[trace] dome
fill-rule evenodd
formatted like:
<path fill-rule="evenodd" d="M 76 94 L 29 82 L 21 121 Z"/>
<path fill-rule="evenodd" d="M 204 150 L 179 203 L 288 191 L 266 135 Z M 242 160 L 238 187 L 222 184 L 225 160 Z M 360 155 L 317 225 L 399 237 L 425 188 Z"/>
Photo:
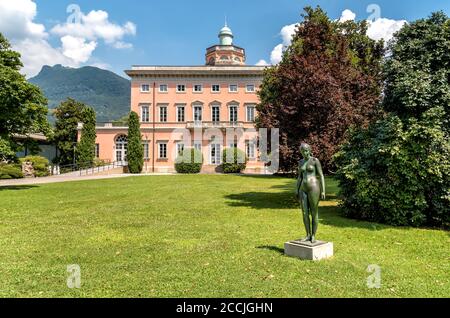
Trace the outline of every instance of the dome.
<path fill-rule="evenodd" d="M 220 41 L 220 45 L 232 45 L 233 39 L 233 34 L 230 28 L 225 24 L 225 26 L 220 30 L 219 35 Z"/>

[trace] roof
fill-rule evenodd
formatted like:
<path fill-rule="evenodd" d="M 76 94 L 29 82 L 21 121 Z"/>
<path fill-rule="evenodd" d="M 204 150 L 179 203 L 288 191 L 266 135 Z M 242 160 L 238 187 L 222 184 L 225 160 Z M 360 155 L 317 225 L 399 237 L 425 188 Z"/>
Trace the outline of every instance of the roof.
<path fill-rule="evenodd" d="M 166 75 L 245 75 L 262 76 L 265 66 L 235 66 L 231 65 L 223 66 L 207 66 L 209 65 L 201 66 L 155 66 L 135 65 L 129 70 L 125 70 L 125 73 L 131 77 L 141 75 L 153 75 L 157 76 Z"/>

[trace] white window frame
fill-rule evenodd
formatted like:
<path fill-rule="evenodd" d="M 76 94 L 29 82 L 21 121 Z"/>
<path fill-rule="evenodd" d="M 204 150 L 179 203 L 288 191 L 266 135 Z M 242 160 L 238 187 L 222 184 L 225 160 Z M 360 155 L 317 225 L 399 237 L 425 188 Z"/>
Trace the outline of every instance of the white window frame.
<path fill-rule="evenodd" d="M 234 123 L 238 122 L 239 118 L 239 105 L 237 104 L 231 104 L 229 105 L 228 106 L 228 120 L 230 123 Z M 236 120 L 234 121 L 231 120 L 231 110 L 232 108 L 236 108 Z"/>
<path fill-rule="evenodd" d="M 211 105 L 211 122 L 216 123 L 220 123 L 220 110 L 221 108 L 219 104 L 215 104 Z M 219 118 L 218 118 L 219 120 L 218 121 L 214 121 L 214 108 L 217 108 L 218 110 L 218 114 Z"/>
<path fill-rule="evenodd" d="M 177 110 L 176 116 L 177 122 L 181 123 L 186 122 L 186 105 L 177 105 L 176 108 L 176 112 Z M 179 109 L 182 108 L 183 110 L 183 120 L 181 121 L 179 117 Z"/>
<path fill-rule="evenodd" d="M 194 84 L 192 88 L 193 93 L 202 93 L 203 91 L 203 85 L 201 84 Z M 195 90 L 196 86 L 200 86 L 200 90 L 196 91 L 198 90 Z"/>
<path fill-rule="evenodd" d="M 150 106 L 149 104 L 145 104 L 140 106 L 141 112 L 141 122 L 146 123 L 150 122 Z M 147 109 L 146 118 L 144 115 L 144 109 Z"/>
<path fill-rule="evenodd" d="M 162 141 L 157 143 L 158 145 L 158 159 L 162 159 L 164 160 L 168 159 L 168 142 L 164 141 Z M 161 146 L 164 145 L 165 145 L 165 157 L 162 157 L 161 154 L 162 154 L 161 151 Z"/>
<path fill-rule="evenodd" d="M 141 84 L 140 87 L 140 92 L 143 93 L 150 93 L 150 84 Z M 148 90 L 145 90 L 143 89 L 145 85 L 146 86 L 148 87 Z"/>
<path fill-rule="evenodd" d="M 237 84 L 229 84 L 229 93 L 238 93 L 239 89 L 239 85 Z M 231 87 L 234 86 L 236 87 L 236 90 L 235 91 L 231 90 Z"/>
<path fill-rule="evenodd" d="M 144 160 L 149 160 L 150 158 L 150 142 L 147 140 L 143 140 L 142 143 L 143 146 Z"/>
<path fill-rule="evenodd" d="M 254 84 L 246 84 L 246 93 L 255 93 L 256 89 L 256 85 Z M 250 87 L 248 86 L 252 86 L 254 88 L 251 90 L 247 89 Z"/>
<path fill-rule="evenodd" d="M 209 151 L 209 161 L 211 165 L 220 165 L 222 162 L 222 145 L 219 143 L 214 142 L 210 144 Z M 213 163 L 213 159 L 212 152 L 214 146 L 216 152 L 217 152 L 217 147 L 219 151 L 219 154 L 216 153 L 216 157 L 215 156 L 214 161 Z M 218 159 L 218 162 L 215 160 Z"/>
<path fill-rule="evenodd" d="M 161 93 L 168 93 L 169 89 L 169 88 L 168 84 L 159 84 L 158 92 Z M 166 87 L 166 90 L 161 90 L 161 87 L 164 86 Z"/>
<path fill-rule="evenodd" d="M 246 121 L 249 122 L 255 122 L 256 116 L 256 105 L 247 105 L 246 108 Z M 252 109 L 253 109 L 253 120 L 250 120 L 248 114 L 249 116 L 249 110 Z"/>
<path fill-rule="evenodd" d="M 220 93 L 221 89 L 221 88 L 220 84 L 212 84 L 211 87 L 211 92 L 214 93 Z M 216 86 L 218 87 L 218 91 L 215 91 L 214 88 Z"/>
<path fill-rule="evenodd" d="M 168 121 L 168 105 L 160 105 L 158 106 L 159 112 L 159 122 L 163 123 L 167 123 Z M 162 113 L 161 111 L 164 107 L 165 109 L 165 121 L 160 120 L 162 119 Z"/>
<path fill-rule="evenodd" d="M 195 104 L 193 105 L 192 106 L 192 114 L 194 123 L 201 122 L 199 123 L 203 122 L 203 105 L 199 104 Z M 196 112 L 195 113 L 195 108 L 200 108 L 201 110 L 200 115 L 201 119 L 200 120 L 196 120 L 195 118 Z"/>
<path fill-rule="evenodd" d="M 256 144 L 255 142 L 251 140 L 247 140 L 246 143 L 246 156 L 251 160 L 257 159 L 256 158 Z M 252 156 L 251 154 L 250 148 L 251 146 L 252 152 Z"/>
<path fill-rule="evenodd" d="M 179 93 L 186 93 L 187 86 L 185 85 L 187 84 L 177 84 L 176 87 L 176 92 Z M 184 90 L 179 90 L 179 86 L 184 86 Z"/>

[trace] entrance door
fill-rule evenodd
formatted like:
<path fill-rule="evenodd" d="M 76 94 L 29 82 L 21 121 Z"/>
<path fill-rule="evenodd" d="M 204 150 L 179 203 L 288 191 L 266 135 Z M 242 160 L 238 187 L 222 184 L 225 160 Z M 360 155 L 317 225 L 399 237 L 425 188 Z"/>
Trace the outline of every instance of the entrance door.
<path fill-rule="evenodd" d="M 116 161 L 119 162 L 126 162 L 127 160 L 127 136 L 123 135 L 121 135 L 116 138 L 115 149 L 116 147 Z"/>

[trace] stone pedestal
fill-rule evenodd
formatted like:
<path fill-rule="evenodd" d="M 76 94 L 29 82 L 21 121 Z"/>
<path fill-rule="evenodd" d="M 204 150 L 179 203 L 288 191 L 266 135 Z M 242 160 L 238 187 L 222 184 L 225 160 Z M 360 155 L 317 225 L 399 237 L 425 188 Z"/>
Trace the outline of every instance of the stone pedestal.
<path fill-rule="evenodd" d="M 299 240 L 294 241 L 286 242 L 284 246 L 285 248 L 285 255 L 290 256 L 297 257 L 301 259 L 308 260 L 313 260 L 315 261 L 329 258 L 333 256 L 333 243 L 331 242 L 316 241 L 315 243 L 307 242 L 302 242 Z"/>

